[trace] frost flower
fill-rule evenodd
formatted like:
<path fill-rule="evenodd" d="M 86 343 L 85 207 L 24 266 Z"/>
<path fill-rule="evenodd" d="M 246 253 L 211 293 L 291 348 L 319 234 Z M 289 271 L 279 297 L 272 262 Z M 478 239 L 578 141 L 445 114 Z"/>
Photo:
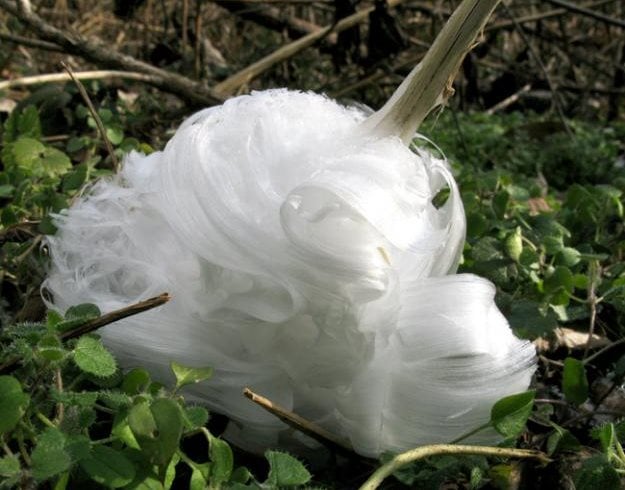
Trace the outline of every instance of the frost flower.
<path fill-rule="evenodd" d="M 433 442 L 447 442 L 488 420 L 491 405 L 501 397 L 527 389 L 534 366 L 534 347 L 516 338 L 493 302 L 495 288 L 486 280 L 467 274 L 454 275 L 464 241 L 465 217 L 456 185 L 444 162 L 427 153 L 410 151 L 399 138 L 362 132 L 363 113 L 319 95 L 277 89 L 236 98 L 190 117 L 161 152 L 129 155 L 116 179 L 101 181 L 57 219 L 58 233 L 49 240 L 53 265 L 47 284 L 59 309 L 89 301 L 108 311 L 168 290 L 174 299 L 162 309 L 137 316 L 102 329 L 103 339 L 126 367 L 141 365 L 166 379 L 169 362 L 216 367 L 212 381 L 191 387 L 188 394 L 233 419 L 228 435 L 242 446 L 257 448 L 285 443 L 294 436 L 284 424 L 243 398 L 241 392 L 247 386 L 348 440 L 360 454 L 371 456 Z M 447 185 L 450 198 L 438 210 L 431 201 Z M 490 433 L 473 441 L 493 440 Z"/>

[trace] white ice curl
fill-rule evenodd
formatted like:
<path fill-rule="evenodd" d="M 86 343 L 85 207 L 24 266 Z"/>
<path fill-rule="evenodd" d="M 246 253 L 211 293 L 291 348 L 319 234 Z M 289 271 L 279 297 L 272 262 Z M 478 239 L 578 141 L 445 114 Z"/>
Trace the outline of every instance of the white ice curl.
<path fill-rule="evenodd" d="M 476 275 L 454 275 L 464 241 L 465 219 L 458 189 L 445 163 L 427 153 L 410 152 L 399 139 L 362 134 L 363 113 L 319 95 L 273 89 L 231 99 L 223 105 L 201 111 L 184 122 L 162 152 L 127 155 L 120 175 L 97 183 L 67 211 L 57 217 L 58 234 L 48 240 L 53 264 L 45 286 L 53 293 L 55 307 L 62 310 L 73 304 L 93 302 L 105 312 L 168 290 L 174 299 L 161 308 L 104 328 L 101 334 L 125 367 L 140 365 L 167 379 L 169 361 L 216 367 L 212 381 L 190 388 L 189 395 L 230 416 L 235 422 L 229 433 L 239 444 L 257 449 L 294 439 L 286 426 L 242 397 L 246 385 L 349 440 L 360 454 L 375 456 L 386 450 L 402 450 L 419 444 L 449 441 L 486 421 L 492 404 L 500 397 L 527 389 L 534 367 L 534 349 L 514 336 L 494 304 L 494 287 Z M 431 201 L 445 185 L 451 190 L 449 200 L 438 210 Z M 491 433 L 476 442 L 492 440 Z"/>

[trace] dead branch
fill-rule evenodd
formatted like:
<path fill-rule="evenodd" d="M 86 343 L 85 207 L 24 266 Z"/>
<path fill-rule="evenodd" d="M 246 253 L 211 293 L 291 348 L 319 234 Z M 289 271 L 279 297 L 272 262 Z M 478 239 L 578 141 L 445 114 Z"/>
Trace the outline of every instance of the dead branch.
<path fill-rule="evenodd" d="M 56 44 L 26 37 L 22 36 L 16 35 L 0 32 L 0 40 L 6 41 L 15 44 L 28 47 L 50 51 L 54 51 L 63 52 L 63 48 Z"/>
<path fill-rule="evenodd" d="M 292 16 L 285 16 L 278 7 L 266 7 L 261 10 L 249 9 L 249 0 L 238 1 L 232 0 L 214 0 L 214 3 L 243 19 L 251 21 L 266 28 L 280 32 L 286 29 L 291 36 L 296 37 L 304 36 L 312 33 L 318 31 L 321 27 L 311 22 Z M 336 43 L 336 36 L 326 40 L 330 43 Z"/>
<path fill-rule="evenodd" d="M 0 8 L 19 19 L 42 40 L 53 43 L 61 47 L 65 52 L 79 56 L 97 65 L 128 71 L 144 73 L 152 77 L 149 83 L 162 90 L 176 95 L 190 102 L 200 105 L 214 105 L 223 102 L 223 98 L 204 85 L 183 76 L 166 71 L 127 55 L 121 53 L 102 43 L 85 39 L 80 35 L 67 33 L 51 25 L 35 14 L 22 9 L 17 8 L 12 0 L 0 0 Z"/>
<path fill-rule="evenodd" d="M 576 5 L 564 0 L 547 0 L 548 3 L 561 7 L 571 12 L 577 13 L 594 19 L 610 25 L 617 26 L 625 29 L 625 20 L 614 18 L 594 11 L 588 8 Z"/>
<path fill-rule="evenodd" d="M 234 93 L 259 75 L 273 66 L 288 59 L 333 32 L 337 33 L 354 26 L 368 18 L 369 13 L 373 11 L 373 7 L 368 7 L 340 20 L 340 21 L 334 24 L 328 25 L 320 29 L 281 47 L 269 55 L 243 69 L 215 86 L 214 90 L 223 97 Z M 389 7 L 393 7 L 401 3 L 404 0 L 388 0 Z M 8 1 L 6 0 L 0 0 L 2 2 Z"/>

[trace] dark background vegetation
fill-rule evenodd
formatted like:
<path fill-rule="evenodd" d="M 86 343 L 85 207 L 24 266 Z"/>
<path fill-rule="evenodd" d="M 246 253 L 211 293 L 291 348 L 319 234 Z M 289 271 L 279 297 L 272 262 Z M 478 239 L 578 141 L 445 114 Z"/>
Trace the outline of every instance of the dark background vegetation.
<path fill-rule="evenodd" d="M 110 174 L 127 150 L 148 151 L 161 148 L 184 117 L 200 108 L 252 90 L 280 87 L 323 92 L 346 103 L 379 108 L 426 51 L 458 0 L 398 1 L 308 0 L 142 0 L 92 2 L 84 0 L 32 1 L 0 0 L 0 121 L 3 125 L 0 177 L 0 319 L 2 323 L 0 375 L 14 374 L 31 398 L 18 428 L 1 430 L 0 486 L 36 487 L 75 488 L 113 481 L 94 478 L 85 462 L 75 468 L 75 445 L 111 437 L 114 451 L 124 445 L 112 435 L 111 420 L 138 403 L 137 396 L 151 404 L 166 398 L 182 405 L 175 388 L 161 399 L 145 374 L 111 380 L 107 372 L 81 365 L 79 352 L 88 348 L 106 360 L 96 344 L 66 339 L 60 328 L 91 321 L 99 314 L 87 308 L 64 320 L 46 315 L 39 291 L 47 260 L 42 235 L 55 233 L 49 215 L 66 207 L 87 181 Z M 468 458 L 432 458 L 386 481 L 388 488 L 620 488 L 625 462 L 619 441 L 624 439 L 625 311 L 624 217 L 625 163 L 625 4 L 619 0 L 514 0 L 500 5 L 484 31 L 480 44 L 467 56 L 454 85 L 456 93 L 445 110 L 433 113 L 421 129 L 450 160 L 461 186 L 469 227 L 462 269 L 488 277 L 498 286 L 497 302 L 517 333 L 536 342 L 540 358 L 533 409 L 524 432 L 507 443 L 546 452 L 553 460 L 549 465 Z M 176 462 L 175 486 L 235 485 L 229 478 L 212 480 L 203 464 L 222 460 L 220 445 L 199 430 L 204 415 L 185 412 L 185 430 L 193 435 L 174 443 L 199 463 Z M 378 463 L 338 455 L 334 462 L 313 471 L 313 484 L 323 488 L 357 488 Z M 82 81 L 103 125 L 110 149 L 76 84 L 69 81 L 42 84 L 41 74 L 66 74 L 62 61 L 76 74 L 89 70 L 113 70 Z M 252 470 L 259 482 L 267 476 L 267 461 L 235 452 L 235 462 Z M 58 395 L 60 374 L 78 392 L 94 392 L 98 401 Z M 59 421 L 58 403 L 78 419 L 70 429 Z M 39 461 L 62 451 L 66 460 L 43 470 Z M 162 489 L 165 474 L 146 474 L 144 481 Z M 215 416 L 210 429 L 218 435 L 224 421 Z M 20 326 L 26 322 L 40 333 L 25 335 Z M 265 485 L 278 485 L 276 470 Z M 344 30 L 344 18 L 359 20 Z M 57 407 L 45 401 L 56 392 Z"/>

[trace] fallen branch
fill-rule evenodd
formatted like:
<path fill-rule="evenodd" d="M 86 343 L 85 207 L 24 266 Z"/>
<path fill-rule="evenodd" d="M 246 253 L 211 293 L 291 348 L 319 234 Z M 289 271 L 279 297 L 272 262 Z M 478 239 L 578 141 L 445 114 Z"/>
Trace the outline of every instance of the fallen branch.
<path fill-rule="evenodd" d="M 264 397 L 255 393 L 248 388 L 244 388 L 243 394 L 252 401 L 293 428 L 303 433 L 316 440 L 325 446 L 329 446 L 340 451 L 353 454 L 353 449 L 349 443 L 341 439 L 317 425 L 292 412 Z"/>
<path fill-rule="evenodd" d="M 560 0 L 547 0 L 548 3 L 561 7 L 571 12 L 577 13 L 594 19 L 610 25 L 617 26 L 625 29 L 625 20 L 619 19 L 602 14 L 588 8 L 570 3 L 571 2 Z"/>
<path fill-rule="evenodd" d="M 514 458 L 525 458 L 536 459 L 544 464 L 551 461 L 544 453 L 534 450 L 516 449 L 482 446 L 460 445 L 440 444 L 421 447 L 399 454 L 375 471 L 367 481 L 361 486 L 359 490 L 373 490 L 379 487 L 383 480 L 405 465 L 429 457 L 443 455 L 478 455 L 495 457 Z"/>
<path fill-rule="evenodd" d="M 249 0 L 238 1 L 232 0 L 214 0 L 214 3 L 226 9 L 233 14 L 238 16 L 243 19 L 251 21 L 261 26 L 278 32 L 282 32 L 286 29 L 291 36 L 297 37 L 306 35 L 321 29 L 321 27 L 313 23 L 294 16 L 285 17 L 280 9 L 276 7 L 267 7 L 262 9 L 249 9 Z M 337 39 L 327 40 L 331 43 L 335 43 Z M 262 3 L 267 3 L 267 0 L 262 0 Z"/>
<path fill-rule="evenodd" d="M 501 110 L 505 109 L 513 104 L 519 100 L 523 94 L 529 92 L 531 88 L 531 84 L 528 83 L 515 93 L 504 99 L 485 111 L 485 114 L 492 115 Z"/>
<path fill-rule="evenodd" d="M 516 18 L 516 23 L 523 24 L 545 20 L 564 15 L 568 12 L 565 8 L 560 8 Z M 515 27 L 515 22 L 511 20 L 502 20 L 504 21 L 497 22 L 485 27 L 485 32 L 488 32 L 500 30 L 512 27 Z M 608 3 L 612 3 L 616 0 L 601 0 L 597 1 L 584 3 L 581 7 L 588 8 L 594 8 Z"/>
<path fill-rule="evenodd" d="M 180 75 L 166 71 L 127 55 L 121 53 L 102 43 L 88 40 L 77 34 L 69 34 L 51 25 L 35 14 L 24 9 L 20 9 L 10 0 L 0 0 L 0 8 L 13 15 L 43 40 L 57 45 L 69 54 L 74 54 L 98 65 L 127 71 L 144 73 L 152 77 L 148 82 L 159 89 L 176 95 L 190 102 L 200 105 L 213 105 L 221 103 L 223 99 L 205 85 Z"/>
<path fill-rule="evenodd" d="M 32 39 L 27 37 L 16 35 L 0 32 L 0 40 L 6 41 L 14 44 L 48 51 L 52 51 L 63 52 L 63 48 L 56 44 L 36 39 Z"/>
<path fill-rule="evenodd" d="M 368 7 L 340 20 L 334 24 L 328 25 L 320 29 L 281 47 L 269 55 L 243 69 L 215 86 L 214 91 L 222 97 L 230 95 L 234 93 L 259 75 L 275 65 L 288 59 L 333 32 L 337 33 L 350 28 L 367 19 L 375 7 Z M 404 0 L 388 0 L 388 6 L 393 7 L 401 3 Z M 0 2 L 4 2 L 8 0 L 0 0 Z"/>

